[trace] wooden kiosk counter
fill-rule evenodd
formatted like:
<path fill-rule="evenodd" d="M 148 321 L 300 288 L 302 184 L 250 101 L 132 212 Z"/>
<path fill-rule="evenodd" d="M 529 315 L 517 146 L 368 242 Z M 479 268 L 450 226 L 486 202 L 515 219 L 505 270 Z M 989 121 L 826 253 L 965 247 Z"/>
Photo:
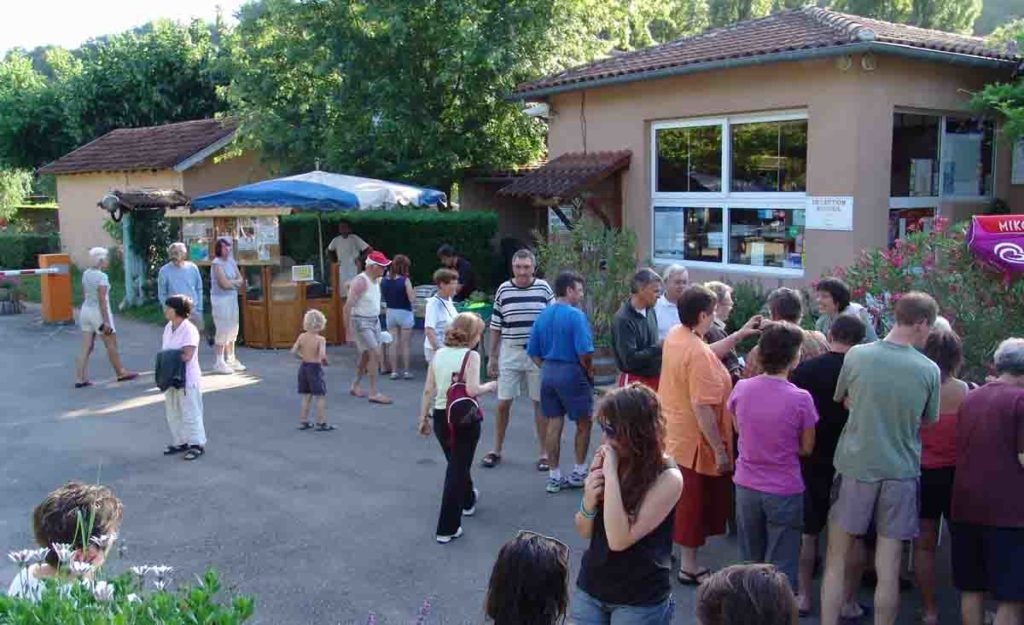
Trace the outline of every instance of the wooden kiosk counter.
<path fill-rule="evenodd" d="M 327 318 L 327 328 L 324 334 L 329 344 L 344 343 L 344 325 L 342 321 L 343 299 L 339 296 L 337 264 L 332 264 L 328 272 L 329 284 L 316 281 L 314 265 L 297 265 L 281 253 L 280 217 L 292 213 L 289 208 L 243 207 L 228 207 L 190 213 L 187 208 L 168 210 L 164 216 L 169 219 L 181 219 L 182 240 L 188 248 L 189 259 L 201 266 L 209 266 L 214 256 L 214 246 L 219 237 L 231 238 L 235 259 L 245 279 L 245 290 L 240 296 L 241 326 L 245 342 L 248 346 L 260 348 L 290 348 L 301 331 L 304 313 L 311 308 L 319 309 Z"/>

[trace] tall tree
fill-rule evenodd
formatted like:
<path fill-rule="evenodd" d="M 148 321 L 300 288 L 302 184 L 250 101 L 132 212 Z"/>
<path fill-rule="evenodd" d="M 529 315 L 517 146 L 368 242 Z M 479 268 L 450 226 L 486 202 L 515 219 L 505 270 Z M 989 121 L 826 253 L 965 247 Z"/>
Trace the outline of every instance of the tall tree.
<path fill-rule="evenodd" d="M 770 14 L 774 8 L 773 0 L 709 0 L 710 24 L 715 27 L 725 26 L 737 22 L 766 16 Z"/>
<path fill-rule="evenodd" d="M 982 0 L 834 0 L 828 5 L 837 10 L 857 15 L 926 28 L 965 33 L 971 32 L 974 24 L 981 12 Z"/>

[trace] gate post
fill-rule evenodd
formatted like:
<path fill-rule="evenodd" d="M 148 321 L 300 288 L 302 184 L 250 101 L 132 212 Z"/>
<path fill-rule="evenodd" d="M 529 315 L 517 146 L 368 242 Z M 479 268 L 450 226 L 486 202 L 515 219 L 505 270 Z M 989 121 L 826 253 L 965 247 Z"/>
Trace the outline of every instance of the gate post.
<path fill-rule="evenodd" d="M 45 274 L 41 276 L 42 317 L 45 323 L 54 324 L 62 324 L 73 323 L 72 290 L 69 254 L 40 254 L 39 258 L 40 268 L 62 268 L 61 273 Z"/>

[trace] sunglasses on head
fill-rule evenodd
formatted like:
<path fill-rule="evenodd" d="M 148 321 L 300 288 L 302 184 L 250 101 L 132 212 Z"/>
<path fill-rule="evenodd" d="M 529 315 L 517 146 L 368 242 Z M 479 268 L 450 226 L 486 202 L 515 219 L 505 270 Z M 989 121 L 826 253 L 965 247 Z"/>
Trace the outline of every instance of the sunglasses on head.
<path fill-rule="evenodd" d="M 520 530 L 517 534 L 516 538 L 526 538 L 535 537 L 554 544 L 559 550 L 561 556 L 567 560 L 569 553 L 569 546 L 561 540 L 529 530 Z"/>
<path fill-rule="evenodd" d="M 605 435 L 609 437 L 614 437 L 615 433 L 614 427 L 607 423 L 599 420 L 598 424 L 600 428 Z"/>

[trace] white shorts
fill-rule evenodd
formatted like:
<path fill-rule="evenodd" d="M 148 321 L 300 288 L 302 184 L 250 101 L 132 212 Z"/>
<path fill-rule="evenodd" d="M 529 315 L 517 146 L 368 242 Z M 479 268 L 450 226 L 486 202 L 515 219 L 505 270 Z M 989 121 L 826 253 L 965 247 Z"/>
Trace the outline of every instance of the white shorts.
<path fill-rule="evenodd" d="M 387 330 L 399 328 L 404 329 L 413 329 L 415 320 L 412 310 L 395 309 L 387 308 L 386 313 Z"/>
<path fill-rule="evenodd" d="M 84 305 L 80 308 L 79 315 L 79 325 L 82 332 L 93 334 L 100 333 L 100 326 L 103 325 L 102 314 L 98 307 Z M 113 318 L 111 314 L 111 320 L 110 327 L 115 330 Z"/>
<path fill-rule="evenodd" d="M 179 446 L 184 444 L 205 446 L 207 441 L 204 424 L 202 393 L 199 387 L 188 387 L 184 389 L 169 388 L 165 393 L 165 412 L 172 439 L 172 445 Z"/>
<path fill-rule="evenodd" d="M 525 393 L 535 402 L 540 401 L 540 370 L 528 355 L 524 346 L 512 345 L 503 343 L 501 349 L 499 360 L 499 374 L 497 388 L 497 395 L 499 400 L 512 400 Z"/>
<path fill-rule="evenodd" d="M 236 342 L 239 330 L 239 317 L 238 300 L 234 297 L 211 298 L 212 316 L 214 321 L 215 331 L 215 343 L 221 345 Z"/>

